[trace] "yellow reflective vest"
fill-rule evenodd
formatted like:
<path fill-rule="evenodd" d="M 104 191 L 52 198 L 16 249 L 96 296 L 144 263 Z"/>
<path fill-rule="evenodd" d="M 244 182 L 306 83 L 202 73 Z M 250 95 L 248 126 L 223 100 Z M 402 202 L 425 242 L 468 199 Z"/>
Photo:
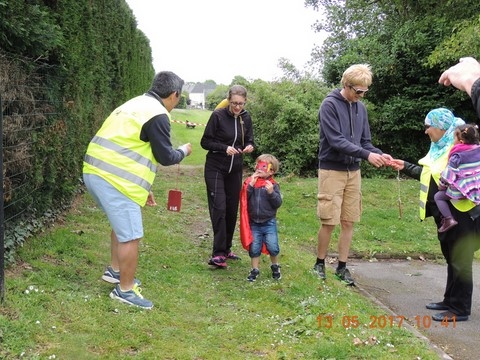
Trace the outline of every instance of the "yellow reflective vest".
<path fill-rule="evenodd" d="M 217 105 L 215 108 L 215 110 L 220 108 L 224 108 L 229 106 L 229 100 L 226 98 L 224 99 L 218 104 Z"/>
<path fill-rule="evenodd" d="M 424 220 L 426 216 L 426 206 L 430 183 L 430 178 L 433 178 L 436 184 L 439 184 L 440 175 L 447 165 L 449 150 L 440 157 L 435 160 L 431 159 L 429 155 L 419 160 L 419 165 L 423 166 L 420 178 L 420 219 Z M 458 211 L 465 212 L 471 210 L 475 205 L 473 202 L 467 199 L 462 199 L 458 200 L 450 199 L 451 202 Z"/>
<path fill-rule="evenodd" d="M 83 172 L 100 176 L 129 198 L 144 207 L 156 174 L 158 163 L 155 159 L 149 142 L 145 142 L 140 139 L 140 133 L 143 125 L 155 115 L 166 114 L 170 119 L 170 114 L 157 99 L 145 95 L 141 95 L 130 100 L 114 110 L 91 141 L 87 149 L 83 165 Z"/>

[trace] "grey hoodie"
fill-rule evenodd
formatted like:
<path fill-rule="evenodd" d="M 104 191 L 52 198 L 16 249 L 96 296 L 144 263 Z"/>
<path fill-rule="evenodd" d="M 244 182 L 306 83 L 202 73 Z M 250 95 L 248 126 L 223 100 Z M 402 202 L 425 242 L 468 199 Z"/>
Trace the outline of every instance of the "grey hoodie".
<path fill-rule="evenodd" d="M 320 143 L 318 156 L 319 162 L 318 169 L 324 169 L 346 171 L 355 170 L 359 169 L 361 159 L 367 159 L 371 152 L 379 154 L 384 154 L 381 150 L 373 146 L 371 142 L 371 136 L 367 112 L 363 103 L 361 101 L 350 103 L 342 96 L 339 89 L 335 89 L 326 97 L 322 103 L 318 114 L 320 129 Z"/>

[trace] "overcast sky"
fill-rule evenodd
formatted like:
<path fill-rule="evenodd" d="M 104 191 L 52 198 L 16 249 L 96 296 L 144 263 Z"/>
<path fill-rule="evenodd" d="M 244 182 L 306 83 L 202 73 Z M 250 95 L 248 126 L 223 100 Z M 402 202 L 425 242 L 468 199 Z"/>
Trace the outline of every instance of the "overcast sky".
<path fill-rule="evenodd" d="M 300 70 L 304 68 L 315 45 L 321 45 L 322 36 L 312 30 L 312 24 L 321 16 L 312 7 L 305 8 L 303 0 L 245 0 L 241 1 L 219 0 L 127 0 L 137 20 L 139 29 L 143 31 L 150 41 L 155 71 L 169 70 L 175 72 L 187 82 L 202 82 L 206 80 L 213 80 L 218 84 L 228 85 L 237 74 L 250 80 L 259 79 L 270 81 L 283 74 L 278 67 L 278 60 L 282 57 L 287 59 Z"/>

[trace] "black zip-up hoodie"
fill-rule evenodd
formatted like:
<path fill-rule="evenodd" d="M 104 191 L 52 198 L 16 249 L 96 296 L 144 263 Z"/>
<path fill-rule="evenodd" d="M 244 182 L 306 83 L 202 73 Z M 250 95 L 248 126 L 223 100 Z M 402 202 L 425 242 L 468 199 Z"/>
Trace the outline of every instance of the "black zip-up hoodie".
<path fill-rule="evenodd" d="M 242 151 L 248 145 L 254 146 L 252 121 L 248 112 L 244 110 L 235 118 L 227 107 L 213 111 L 206 126 L 205 130 L 200 143 L 203 149 L 208 150 L 206 157 L 207 164 L 215 167 L 220 171 L 229 173 L 243 170 L 243 158 L 241 153 L 234 156 L 230 156 L 226 154 L 226 150 L 230 145 Z"/>
<path fill-rule="evenodd" d="M 361 159 L 367 159 L 371 152 L 380 154 L 384 154 L 381 150 L 373 146 L 371 142 L 371 136 L 367 112 L 363 103 L 359 101 L 351 103 L 342 96 L 339 89 L 335 89 L 325 98 L 320 107 L 318 116 L 320 127 L 320 142 L 318 158 L 319 160 L 319 169 L 337 170 L 341 171 L 358 170 L 360 166 Z"/>

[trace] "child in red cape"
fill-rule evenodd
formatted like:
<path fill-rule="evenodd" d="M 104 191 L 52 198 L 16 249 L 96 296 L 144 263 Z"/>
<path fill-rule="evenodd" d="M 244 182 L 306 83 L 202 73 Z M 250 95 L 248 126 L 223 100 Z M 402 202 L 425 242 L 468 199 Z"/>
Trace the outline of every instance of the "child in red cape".
<path fill-rule="evenodd" d="M 259 262 L 262 251 L 265 254 L 270 255 L 272 275 L 273 279 L 278 280 L 281 278 L 280 268 L 277 257 L 280 251 L 279 246 L 276 219 L 277 209 L 282 205 L 282 198 L 279 185 L 273 178 L 279 167 L 279 162 L 273 155 L 267 154 L 262 154 L 256 160 L 256 169 L 254 173 L 246 179 L 241 190 L 240 199 L 240 236 L 242 245 L 249 253 L 252 268 L 247 278 L 248 281 L 255 281 L 260 274 L 259 267 Z"/>

